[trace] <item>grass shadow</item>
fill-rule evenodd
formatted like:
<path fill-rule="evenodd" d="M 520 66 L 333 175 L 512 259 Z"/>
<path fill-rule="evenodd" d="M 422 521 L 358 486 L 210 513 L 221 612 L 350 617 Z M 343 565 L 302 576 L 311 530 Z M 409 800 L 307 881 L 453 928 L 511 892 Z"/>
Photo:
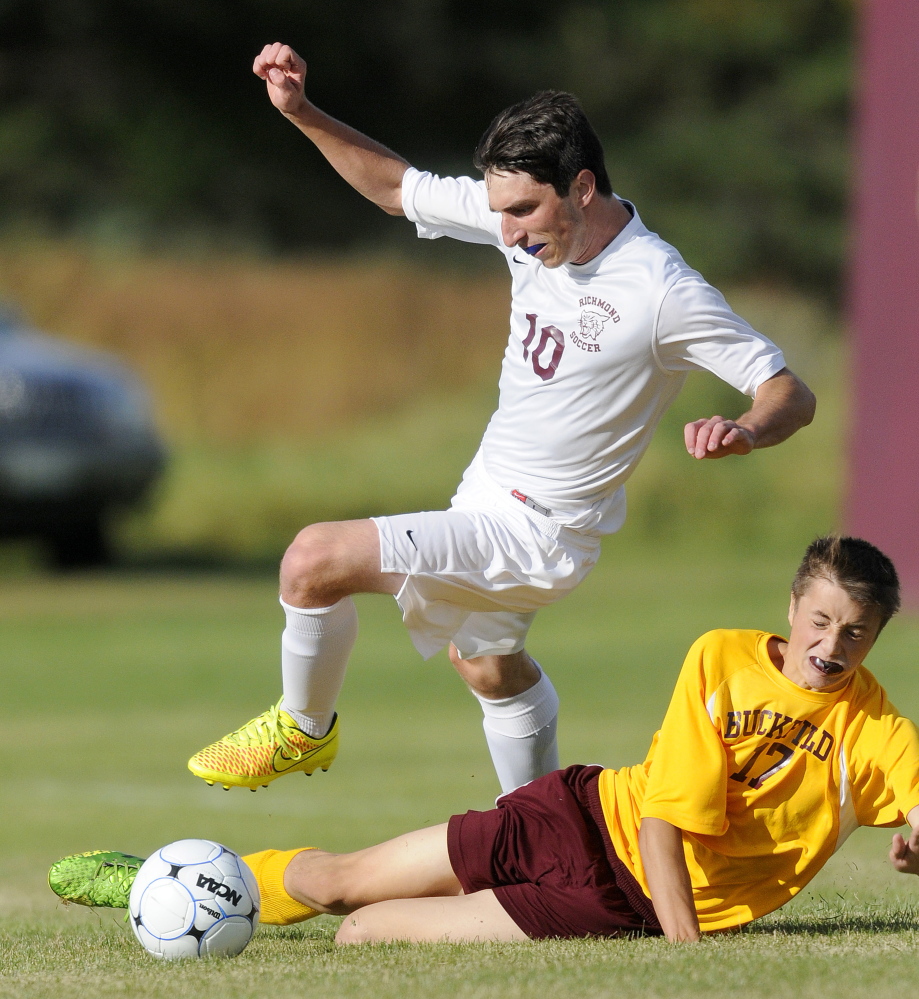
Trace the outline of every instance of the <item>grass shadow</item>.
<path fill-rule="evenodd" d="M 892 906 L 879 903 L 857 908 L 845 906 L 835 907 L 831 905 L 800 913 L 787 913 L 757 921 L 743 932 L 756 935 L 833 935 L 859 933 L 895 933 L 919 930 L 919 906 L 909 905 Z"/>

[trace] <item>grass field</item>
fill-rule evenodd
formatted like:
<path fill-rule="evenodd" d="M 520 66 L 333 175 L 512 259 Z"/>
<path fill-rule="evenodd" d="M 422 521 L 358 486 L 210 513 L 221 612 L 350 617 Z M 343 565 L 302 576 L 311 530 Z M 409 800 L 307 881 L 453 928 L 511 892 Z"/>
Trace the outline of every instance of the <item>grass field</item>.
<path fill-rule="evenodd" d="M 669 946 L 659 940 L 468 946 L 383 946 L 339 953 L 330 944 L 337 920 L 327 917 L 285 930 L 263 928 L 241 958 L 162 967 L 139 951 L 117 913 L 61 906 L 43 883 L 47 866 L 62 854 L 101 846 L 142 853 L 183 835 L 217 838 L 240 850 L 313 844 L 345 850 L 475 807 L 488 807 L 497 790 L 482 741 L 479 712 L 441 655 L 426 665 L 414 654 L 389 598 L 360 599 L 362 629 L 341 703 L 344 738 L 342 753 L 329 774 L 287 778 L 256 794 L 208 787 L 185 772 L 185 759 L 200 745 L 266 706 L 277 692 L 276 646 L 280 617 L 271 576 L 124 574 L 57 580 L 13 573 L 0 580 L 0 624 L 4 694 L 0 708 L 0 789 L 4 818 L 0 834 L 0 996 L 239 996 L 517 997 L 544 992 L 561 996 L 823 996 L 899 996 L 913 989 L 919 925 L 919 886 L 885 867 L 886 831 L 857 833 L 826 871 L 791 906 L 737 938 L 707 941 L 698 948 Z M 610 539 L 599 567 L 574 597 L 539 615 L 530 647 L 551 669 L 563 701 L 562 761 L 625 765 L 642 757 L 685 650 L 696 635 L 719 624 L 782 629 L 793 554 L 782 550 L 721 555 Z M 919 620 L 904 618 L 893 622 L 870 661 L 903 711 L 919 716 L 919 688 L 914 667 Z"/>

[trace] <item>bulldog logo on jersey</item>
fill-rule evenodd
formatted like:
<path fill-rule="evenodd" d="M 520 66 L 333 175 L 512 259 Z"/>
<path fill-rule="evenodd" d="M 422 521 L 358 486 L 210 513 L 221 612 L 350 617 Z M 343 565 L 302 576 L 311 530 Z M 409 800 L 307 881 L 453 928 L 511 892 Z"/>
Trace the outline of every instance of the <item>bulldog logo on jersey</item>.
<path fill-rule="evenodd" d="M 606 324 L 611 320 L 615 323 L 620 321 L 620 317 L 617 311 L 605 301 L 595 296 L 585 296 L 578 301 L 581 311 L 578 331 L 569 334 L 571 341 L 581 349 L 590 352 L 599 352 L 601 348 L 598 340 Z"/>
<path fill-rule="evenodd" d="M 582 337 L 590 338 L 596 341 L 604 326 L 609 320 L 608 316 L 596 309 L 586 309 L 582 311 L 579 322 L 579 332 Z"/>

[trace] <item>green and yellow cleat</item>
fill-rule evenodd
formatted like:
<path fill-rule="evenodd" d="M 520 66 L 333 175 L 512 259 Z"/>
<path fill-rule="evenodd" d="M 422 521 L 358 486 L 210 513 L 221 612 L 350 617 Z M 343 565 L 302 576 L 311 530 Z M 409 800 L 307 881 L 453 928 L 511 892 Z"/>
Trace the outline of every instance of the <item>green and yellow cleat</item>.
<path fill-rule="evenodd" d="M 300 771 L 310 775 L 317 769 L 327 770 L 337 754 L 339 734 L 338 715 L 334 718 L 331 730 L 321 739 L 313 738 L 302 731 L 288 714 L 280 708 L 280 702 L 240 728 L 195 754 L 188 762 L 189 771 L 212 785 L 219 782 L 226 790 L 233 786 L 248 787 L 253 791 L 286 774 Z"/>
<path fill-rule="evenodd" d="M 85 853 L 64 857 L 52 866 L 48 874 L 49 887 L 66 902 L 99 907 L 128 908 L 131 885 L 145 859 L 115 851 L 91 851 Z"/>

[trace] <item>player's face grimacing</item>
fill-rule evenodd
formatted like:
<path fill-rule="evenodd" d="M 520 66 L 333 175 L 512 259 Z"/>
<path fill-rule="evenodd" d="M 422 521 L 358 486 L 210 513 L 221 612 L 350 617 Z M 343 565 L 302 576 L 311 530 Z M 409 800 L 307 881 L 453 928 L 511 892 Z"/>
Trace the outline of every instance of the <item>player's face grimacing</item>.
<path fill-rule="evenodd" d="M 508 247 L 517 247 L 540 260 L 546 267 L 553 268 L 566 263 L 583 263 L 593 255 L 584 209 L 585 186 L 577 177 L 573 183 L 571 193 L 564 198 L 559 196 L 552 185 L 539 182 L 527 173 L 491 170 L 485 174 L 490 209 L 502 215 L 502 238 Z"/>
<path fill-rule="evenodd" d="M 825 578 L 813 579 L 798 601 L 792 599 L 789 611 L 790 634 L 787 646 L 778 648 L 784 659 L 781 669 L 785 676 L 804 689 L 828 692 L 841 689 L 865 658 L 876 640 L 881 624 L 881 614 L 877 608 L 863 606 L 852 599 L 843 588 Z"/>

